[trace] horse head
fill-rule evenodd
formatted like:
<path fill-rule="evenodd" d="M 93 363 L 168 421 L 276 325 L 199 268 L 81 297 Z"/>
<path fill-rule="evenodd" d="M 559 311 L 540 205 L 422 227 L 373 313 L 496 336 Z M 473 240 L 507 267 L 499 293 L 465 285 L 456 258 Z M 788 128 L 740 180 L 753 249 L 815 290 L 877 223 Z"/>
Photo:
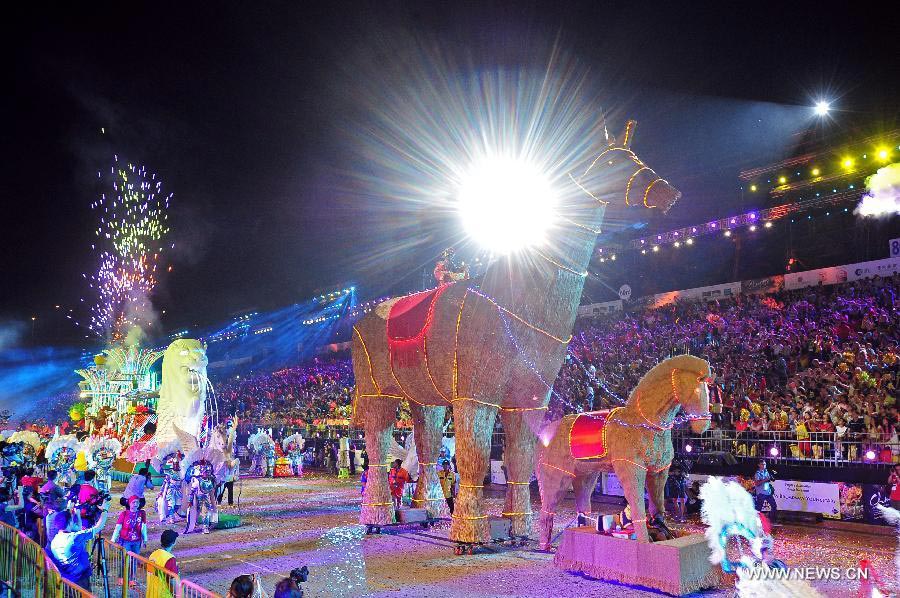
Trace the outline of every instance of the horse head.
<path fill-rule="evenodd" d="M 710 364 L 704 359 L 689 355 L 681 355 L 666 361 L 672 363 L 672 389 L 676 400 L 681 406 L 684 416 L 689 418 L 691 430 L 694 434 L 702 434 L 708 429 L 710 421 L 708 383 L 711 376 Z"/>
<path fill-rule="evenodd" d="M 621 134 L 617 136 L 610 135 L 603 124 L 604 138 L 601 142 L 599 154 L 590 162 L 585 171 L 578 176 L 573 176 L 573 180 L 584 192 L 605 205 L 608 218 L 611 209 L 623 216 L 631 210 L 638 208 L 654 208 L 666 213 L 681 198 L 681 193 L 636 155 L 631 148 L 637 123 L 633 120 L 629 120 Z M 620 194 L 624 186 L 624 195 Z"/>

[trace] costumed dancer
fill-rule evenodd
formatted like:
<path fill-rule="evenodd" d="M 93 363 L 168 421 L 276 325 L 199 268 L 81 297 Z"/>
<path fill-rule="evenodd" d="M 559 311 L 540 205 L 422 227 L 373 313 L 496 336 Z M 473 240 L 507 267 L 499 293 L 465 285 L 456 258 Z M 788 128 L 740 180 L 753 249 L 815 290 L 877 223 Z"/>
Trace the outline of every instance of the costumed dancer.
<path fill-rule="evenodd" d="M 274 442 L 269 434 L 262 429 L 248 438 L 248 447 L 252 447 L 254 454 L 254 471 L 257 475 L 269 477 L 274 477 L 275 458 L 276 459 Z"/>
<path fill-rule="evenodd" d="M 176 513 L 181 517 L 185 516 L 182 508 L 183 494 L 181 472 L 181 465 L 180 442 L 174 440 L 158 446 L 156 455 L 151 461 L 151 466 L 163 475 L 163 482 L 156 499 L 156 507 L 160 522 L 173 524 Z"/>
<path fill-rule="evenodd" d="M 195 449 L 187 454 L 182 463 L 185 474 L 185 482 L 188 488 L 186 499 L 187 519 L 185 534 L 196 532 L 210 533 L 210 527 L 218 522 L 216 491 L 219 479 L 224 479 L 225 458 L 220 450 L 209 447 Z"/>
<path fill-rule="evenodd" d="M 773 557 L 773 542 L 768 521 L 765 515 L 756 511 L 753 497 L 736 481 L 723 482 L 720 478 L 712 477 L 701 487 L 702 518 L 707 527 L 705 534 L 711 551 L 710 563 L 721 566 L 724 573 L 737 573 L 736 587 L 741 598 L 771 597 L 776 598 L 821 598 L 820 594 L 805 581 L 786 576 L 764 575 L 750 572 L 756 570 L 784 569 L 788 566 Z M 748 543 L 750 552 L 745 554 L 742 548 L 741 537 Z"/>
<path fill-rule="evenodd" d="M 248 438 L 248 449 L 252 452 L 253 458 L 251 466 L 251 471 L 256 475 L 261 476 L 265 475 L 268 456 L 268 446 L 274 444 L 270 436 L 265 431 L 260 429 Z M 272 447 L 274 454 L 274 445 Z"/>
<path fill-rule="evenodd" d="M 21 452 L 21 466 L 24 468 L 34 468 L 37 460 L 37 454 L 42 445 L 40 437 L 37 433 L 31 430 L 15 431 L 6 441 L 10 443 L 22 443 Z"/>
<path fill-rule="evenodd" d="M 56 481 L 57 485 L 67 488 L 72 486 L 76 480 L 76 473 L 74 469 L 75 462 L 78 454 L 82 449 L 82 443 L 78 441 L 75 435 L 55 436 L 46 447 L 45 454 L 48 455 L 48 464 L 50 468 L 56 471 L 58 475 Z"/>
<path fill-rule="evenodd" d="M 96 488 L 102 492 L 110 492 L 112 485 L 112 481 L 110 472 L 115 461 L 121 454 L 122 446 L 118 439 L 106 437 L 103 438 L 92 436 L 85 443 L 84 451 L 87 459 L 88 466 L 96 472 Z"/>
<path fill-rule="evenodd" d="M 282 447 L 288 458 L 290 463 L 291 471 L 295 477 L 299 477 L 303 475 L 303 449 L 305 444 L 305 440 L 300 433 L 296 433 L 289 436 L 282 441 Z"/>

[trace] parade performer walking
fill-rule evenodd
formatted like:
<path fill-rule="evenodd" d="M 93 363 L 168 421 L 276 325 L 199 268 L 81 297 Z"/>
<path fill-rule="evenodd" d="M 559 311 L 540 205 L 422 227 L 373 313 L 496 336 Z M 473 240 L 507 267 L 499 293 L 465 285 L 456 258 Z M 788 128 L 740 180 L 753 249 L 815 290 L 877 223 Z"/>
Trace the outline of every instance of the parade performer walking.
<path fill-rule="evenodd" d="M 182 464 L 185 474 L 185 482 L 189 489 L 186 497 L 187 523 L 184 534 L 200 531 L 210 533 L 210 527 L 218 522 L 217 502 L 215 494 L 218 484 L 218 480 L 224 478 L 224 456 L 222 451 L 209 447 L 195 449 L 186 456 Z"/>
<path fill-rule="evenodd" d="M 296 433 L 289 436 L 282 441 L 282 447 L 288 458 L 290 463 L 291 471 L 297 478 L 303 475 L 303 450 L 305 441 L 301 434 Z"/>
<path fill-rule="evenodd" d="M 115 438 L 98 437 L 92 436 L 85 443 L 84 450 L 89 468 L 97 472 L 96 486 L 99 490 L 108 492 L 112 488 L 111 469 L 116 459 L 120 456 L 122 448 L 121 443 Z"/>
<path fill-rule="evenodd" d="M 175 514 L 184 517 L 182 506 L 183 494 L 182 488 L 180 444 L 177 440 L 164 443 L 158 447 L 157 455 L 151 462 L 154 469 L 163 475 L 163 482 L 156 499 L 156 507 L 160 522 L 167 523 L 173 523 Z"/>

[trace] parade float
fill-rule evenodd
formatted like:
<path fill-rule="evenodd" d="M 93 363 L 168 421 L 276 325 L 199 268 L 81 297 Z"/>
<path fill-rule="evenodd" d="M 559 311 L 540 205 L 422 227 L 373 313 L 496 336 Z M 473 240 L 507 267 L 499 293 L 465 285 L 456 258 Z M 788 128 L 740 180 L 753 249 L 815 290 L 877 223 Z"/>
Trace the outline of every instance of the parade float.
<path fill-rule="evenodd" d="M 493 259 L 479 285 L 466 279 L 439 285 L 436 289 L 383 302 L 353 326 L 352 355 L 357 387 L 352 418 L 364 429 L 370 467 L 359 522 L 371 526 L 388 525 L 396 519 L 388 487 L 388 456 L 398 405 L 408 401 L 412 412 L 419 467 L 413 505 L 427 510 L 431 517 L 448 516 L 437 474 L 437 463 L 448 409 L 452 410 L 460 483 L 449 537 L 468 550 L 491 539 L 491 521 L 483 506 L 483 484 L 488 470 L 491 438 L 498 415 L 505 433 L 505 464 L 508 479 L 503 517 L 510 522 L 511 536 L 524 539 L 531 534 L 532 517 L 529 486 L 533 471 L 535 443 L 549 404 L 551 389 L 564 360 L 596 240 L 605 216 L 627 223 L 645 217 L 646 210 L 667 211 L 681 195 L 631 150 L 635 123 L 630 121 L 620 137 L 602 136 L 600 145 L 564 181 L 568 191 L 544 243 L 522 247 L 515 255 Z"/>
<path fill-rule="evenodd" d="M 124 345 L 105 350 L 94 357 L 94 366 L 75 371 L 84 380 L 79 384 L 80 396 L 85 402 L 84 418 L 88 434 L 100 437 L 115 435 L 125 448 L 134 443 L 148 440 L 152 434 L 147 428 L 152 429 L 156 422 L 156 412 L 159 395 L 159 376 L 151 367 L 162 357 L 163 352 Z"/>
<path fill-rule="evenodd" d="M 589 575 L 594 578 L 639 585 L 681 595 L 717 585 L 720 577 L 710 563 L 706 538 L 699 534 L 676 536 L 664 524 L 664 489 L 673 457 L 671 430 L 678 423 L 689 423 L 694 433 L 703 434 L 709 425 L 709 397 L 707 387 L 710 371 L 708 361 L 689 355 L 668 358 L 650 369 L 633 389 L 624 405 L 611 410 L 574 414 L 548 424 L 538 435 L 540 439 L 536 462 L 541 504 L 539 529 L 541 549 L 549 550 L 555 512 L 570 487 L 575 491 L 576 509 L 581 520 L 591 524 L 565 529 L 553 562 L 560 568 Z M 611 516 L 591 517 L 591 496 L 601 472 L 614 473 L 621 484 L 628 504 L 626 514 L 617 521 Z M 649 522 L 660 541 L 650 543 Z M 651 519 L 645 511 L 645 490 L 649 498 Z"/>

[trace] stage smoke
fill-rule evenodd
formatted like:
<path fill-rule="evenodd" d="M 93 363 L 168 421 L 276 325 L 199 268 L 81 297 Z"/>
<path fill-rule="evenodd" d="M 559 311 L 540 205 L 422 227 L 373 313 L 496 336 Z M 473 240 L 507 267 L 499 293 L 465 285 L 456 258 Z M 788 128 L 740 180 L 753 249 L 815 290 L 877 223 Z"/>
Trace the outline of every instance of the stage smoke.
<path fill-rule="evenodd" d="M 885 217 L 900 214 L 900 163 L 895 163 L 879 169 L 876 174 L 872 175 L 866 179 L 867 193 L 863 196 L 854 213 L 859 216 L 870 217 Z"/>

